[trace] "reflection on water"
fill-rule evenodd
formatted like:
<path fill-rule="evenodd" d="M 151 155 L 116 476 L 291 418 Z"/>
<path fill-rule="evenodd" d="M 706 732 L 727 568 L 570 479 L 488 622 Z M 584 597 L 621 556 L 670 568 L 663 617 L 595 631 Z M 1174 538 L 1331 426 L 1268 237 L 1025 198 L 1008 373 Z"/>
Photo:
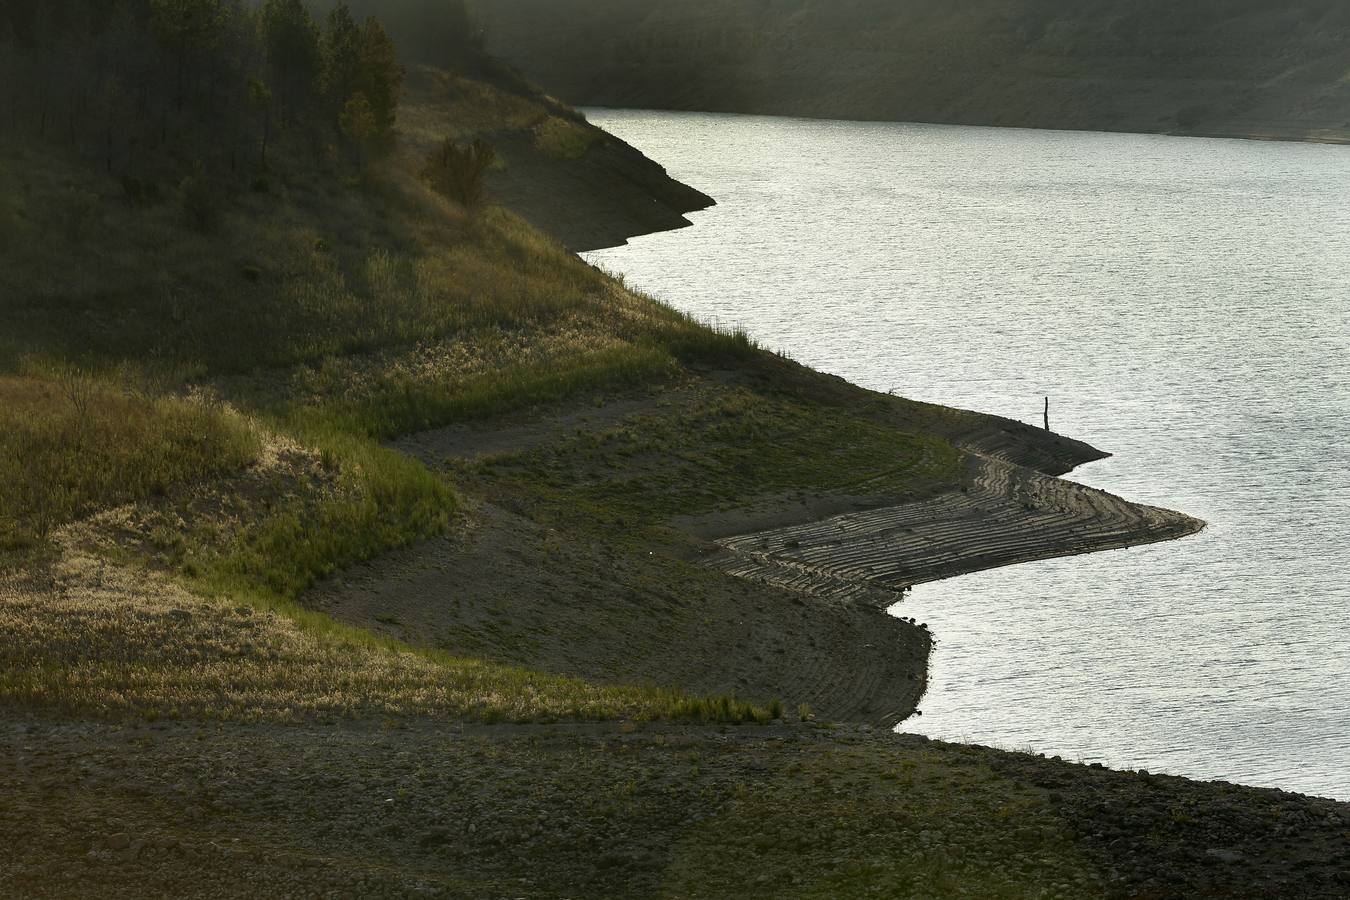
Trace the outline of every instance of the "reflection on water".
<path fill-rule="evenodd" d="M 1052 397 L 1052 426 L 1118 455 L 1072 477 L 1137 500 L 1176 508 L 1208 520 L 1209 531 L 1181 542 L 1019 566 L 918 587 L 903 610 L 931 624 L 939 642 L 923 716 L 903 726 L 929 734 L 1131 766 L 1350 798 L 1350 256 L 1350 149 L 1325 146 L 956 127 L 810 121 L 696 114 L 592 111 L 590 116 L 720 201 L 691 227 L 588 256 L 687 312 L 746 328 L 768 346 L 866 386 L 1039 423 L 1041 397 Z"/>

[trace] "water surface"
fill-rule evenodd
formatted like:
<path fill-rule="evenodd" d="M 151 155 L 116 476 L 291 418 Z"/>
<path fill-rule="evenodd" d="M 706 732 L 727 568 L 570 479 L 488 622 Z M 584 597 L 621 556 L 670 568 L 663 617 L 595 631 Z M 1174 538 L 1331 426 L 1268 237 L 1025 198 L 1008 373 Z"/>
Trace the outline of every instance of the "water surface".
<path fill-rule="evenodd" d="M 1211 523 L 1205 534 L 1174 543 L 1012 567 L 919 587 L 899 611 L 928 621 L 939 641 L 922 716 L 904 724 L 906 730 L 1105 763 L 1350 798 L 1350 261 L 1350 148 L 1148 136 L 797 120 L 721 115 L 592 110 L 589 116 L 720 201 L 689 228 L 587 256 L 635 285 L 701 317 L 744 327 L 769 347 L 865 386 L 1039 423 L 1043 396 L 1050 395 L 1053 427 L 1116 454 L 1071 476 L 1133 499 L 1179 509 Z"/>

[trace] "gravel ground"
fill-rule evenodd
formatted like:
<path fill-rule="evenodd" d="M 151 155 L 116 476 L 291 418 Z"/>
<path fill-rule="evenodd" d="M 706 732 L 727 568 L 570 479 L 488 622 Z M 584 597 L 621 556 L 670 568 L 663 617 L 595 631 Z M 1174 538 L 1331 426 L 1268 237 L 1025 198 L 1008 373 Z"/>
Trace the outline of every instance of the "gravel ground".
<path fill-rule="evenodd" d="M 1086 767 L 1051 759 L 852 728 L 787 725 L 733 727 L 654 725 L 435 726 L 414 722 L 352 722 L 283 726 L 35 720 L 0 720 L 0 838 L 12 851 L 0 858 L 0 895 L 19 897 L 855 897 L 1350 897 L 1350 805 L 1267 790 Z"/>

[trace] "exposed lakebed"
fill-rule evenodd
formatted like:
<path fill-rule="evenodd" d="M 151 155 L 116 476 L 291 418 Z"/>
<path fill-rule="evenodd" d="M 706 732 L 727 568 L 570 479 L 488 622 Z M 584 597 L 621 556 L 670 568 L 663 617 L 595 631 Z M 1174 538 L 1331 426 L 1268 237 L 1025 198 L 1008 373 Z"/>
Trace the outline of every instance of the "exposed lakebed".
<path fill-rule="evenodd" d="M 929 622 L 938 641 L 922 715 L 903 729 L 1080 759 L 1350 798 L 1350 281 L 1350 148 L 1122 135 L 596 110 L 589 116 L 719 201 L 684 230 L 649 236 L 587 257 L 687 312 L 747 329 L 767 346 L 868 387 L 1039 423 L 1042 397 L 1050 395 L 1052 427 L 1117 455 L 1069 476 L 1137 501 L 1180 510 L 1210 522 L 1206 532 L 1182 541 L 1011 567 L 919 586 L 898 612 Z"/>

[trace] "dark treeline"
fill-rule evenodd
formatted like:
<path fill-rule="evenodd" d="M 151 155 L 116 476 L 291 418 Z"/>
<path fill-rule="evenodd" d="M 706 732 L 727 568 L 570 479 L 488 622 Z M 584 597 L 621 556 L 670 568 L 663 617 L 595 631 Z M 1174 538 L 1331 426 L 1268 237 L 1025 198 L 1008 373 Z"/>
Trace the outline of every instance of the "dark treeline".
<path fill-rule="evenodd" d="M 1350 66 L 1350 3 L 1340 0 L 761 0 L 470 0 L 470 8 L 485 21 L 489 50 L 521 68 L 525 74 L 571 104 L 1050 128 L 1350 139 L 1350 86 L 1343 77 Z"/>
<path fill-rule="evenodd" d="M 425 63 L 453 70 L 477 61 L 482 39 L 481 29 L 471 16 L 463 0 L 348 0 L 351 10 L 360 17 L 377 16 L 396 42 L 405 61 L 411 63 Z M 316 7 L 326 11 L 335 4 L 335 0 L 318 0 Z"/>
<path fill-rule="evenodd" d="M 392 141 L 404 73 L 393 37 L 373 11 L 400 4 L 323 3 L 313 8 L 300 0 L 11 0 L 0 16 L 0 130 L 66 144 L 95 156 L 109 172 L 134 173 L 173 161 L 220 172 L 263 169 L 278 146 L 357 164 Z M 459 0 L 427 6 L 424 32 L 446 38 L 444 64 L 473 40 L 468 19 Z M 413 21 L 398 21 L 400 31 L 410 28 Z"/>

